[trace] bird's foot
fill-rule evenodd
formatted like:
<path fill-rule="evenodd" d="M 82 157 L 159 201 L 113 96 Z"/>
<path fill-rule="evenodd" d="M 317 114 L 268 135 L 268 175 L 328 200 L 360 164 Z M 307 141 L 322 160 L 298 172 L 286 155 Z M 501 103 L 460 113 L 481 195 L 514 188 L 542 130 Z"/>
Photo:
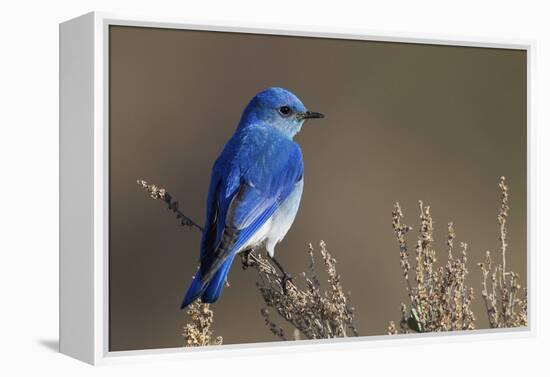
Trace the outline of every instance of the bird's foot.
<path fill-rule="evenodd" d="M 293 283 L 292 278 L 292 276 L 285 271 L 285 270 L 275 257 L 268 253 L 269 256 L 274 263 L 280 271 L 282 274 L 281 281 L 281 285 L 283 292 L 284 295 L 287 295 L 288 291 L 287 282 Z"/>
<path fill-rule="evenodd" d="M 242 252 L 242 258 L 241 256 L 242 262 L 242 269 L 245 270 L 253 265 L 253 261 L 251 257 L 251 253 L 255 250 L 251 249 L 249 249 Z"/>
<path fill-rule="evenodd" d="M 290 283 L 293 284 L 293 277 L 287 273 L 285 272 L 283 272 L 283 276 L 281 278 L 281 283 L 284 296 L 288 294 L 288 284 L 286 283 Z"/>

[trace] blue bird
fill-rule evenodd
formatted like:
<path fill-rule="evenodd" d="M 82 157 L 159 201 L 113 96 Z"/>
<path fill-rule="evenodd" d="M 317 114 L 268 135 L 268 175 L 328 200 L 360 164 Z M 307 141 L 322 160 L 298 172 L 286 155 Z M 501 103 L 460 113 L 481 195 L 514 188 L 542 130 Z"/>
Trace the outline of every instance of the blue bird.
<path fill-rule="evenodd" d="M 305 120 L 312 118 L 323 118 L 324 114 L 308 111 L 300 100 L 291 92 L 282 88 L 272 87 L 256 95 L 246 107 L 236 130 L 213 165 L 207 201 L 206 218 L 201 243 L 200 266 L 182 302 L 182 309 L 200 297 L 203 302 L 212 303 L 219 298 L 234 258 L 240 252 L 264 245 L 268 253 L 286 277 L 288 276 L 274 257 L 274 248 L 285 236 L 296 217 L 303 190 L 303 173 L 304 169 L 301 149 L 293 139 L 300 130 Z"/>

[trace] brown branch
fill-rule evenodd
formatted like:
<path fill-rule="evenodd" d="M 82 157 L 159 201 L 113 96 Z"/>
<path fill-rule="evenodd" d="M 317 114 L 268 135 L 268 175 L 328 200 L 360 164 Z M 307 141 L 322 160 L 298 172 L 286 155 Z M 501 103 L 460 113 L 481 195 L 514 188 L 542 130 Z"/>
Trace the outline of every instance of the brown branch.
<path fill-rule="evenodd" d="M 315 264 L 314 249 L 310 243 L 308 251 L 311 261 L 309 266 L 310 274 L 302 273 L 300 277 L 303 283 L 301 287 L 292 280 L 288 280 L 284 275 L 279 275 L 276 267 L 259 253 L 252 250 L 248 250 L 242 253 L 242 269 L 253 268 L 258 274 L 257 286 L 267 306 L 261 310 L 262 317 L 272 333 L 283 340 L 287 339 L 282 327 L 276 324 L 270 316 L 269 308 L 273 309 L 279 316 L 295 328 L 294 339 L 299 339 L 301 334 L 308 339 L 316 339 L 348 336 L 348 331 L 354 336 L 359 336 L 354 319 L 354 308 L 348 305 L 349 300 L 342 287 L 340 277 L 336 271 L 336 261 L 328 251 L 325 243 L 321 241 L 320 246 L 320 251 L 328 277 L 327 281 L 329 289 L 324 291 L 314 268 Z M 181 225 L 196 228 L 202 232 L 203 228 L 179 210 L 177 201 L 162 188 L 138 179 L 138 184 L 147 190 L 151 198 L 158 200 L 163 200 L 181 221 Z M 188 343 L 198 344 L 202 342 L 194 340 L 201 337 L 192 331 L 186 331 L 185 335 Z M 192 309 L 195 316 L 203 310 L 200 306 Z M 188 329 L 194 330 L 197 326 L 192 326 Z M 206 306 L 207 311 L 212 311 Z"/>
<path fill-rule="evenodd" d="M 497 221 L 499 225 L 499 233 L 501 264 L 496 265 L 493 269 L 493 262 L 491 258 L 491 252 L 487 250 L 485 262 L 478 264 L 482 272 L 482 296 L 484 300 L 489 322 L 491 328 L 523 327 L 527 326 L 527 292 L 525 288 L 522 295 L 520 295 L 521 288 L 519 284 L 519 275 L 512 271 L 508 271 L 506 267 L 506 256 L 508 250 L 507 235 L 507 220 L 509 216 L 509 190 L 505 177 L 500 177 L 499 184 L 501 202 L 497 217 Z M 489 288 L 487 282 L 489 276 L 491 276 Z"/>
<path fill-rule="evenodd" d="M 199 298 L 188 307 L 187 312 L 191 319 L 191 322 L 184 326 L 183 332 L 182 334 L 185 340 L 185 345 L 188 347 L 193 347 L 213 345 L 221 345 L 223 342 L 222 336 L 218 336 L 214 338 L 212 329 L 214 314 L 212 310 L 210 309 L 209 304 L 204 303 L 203 304 Z"/>
<path fill-rule="evenodd" d="M 465 330 L 474 328 L 474 315 L 470 308 L 473 297 L 473 291 L 465 284 L 467 253 L 467 247 L 466 243 L 461 243 L 462 252 L 457 258 L 453 255 L 454 243 L 456 236 L 453 224 L 449 223 L 447 227 L 447 262 L 445 266 L 436 268 L 437 255 L 432 246 L 434 239 L 434 230 L 430 207 L 424 205 L 420 200 L 419 204 L 420 214 L 420 225 L 416 243 L 415 272 L 415 278 L 412 282 L 409 278 L 410 267 L 405 234 L 413 228 L 403 224 L 403 213 L 398 203 L 395 203 L 392 213 L 392 224 L 400 249 L 400 263 L 406 280 L 410 309 L 403 303 L 401 307 L 402 317 L 399 331 L 394 322 L 390 322 L 388 329 L 389 334 L 406 333 L 413 331 L 418 332 Z"/>
<path fill-rule="evenodd" d="M 137 180 L 138 185 L 144 188 L 149 194 L 151 198 L 155 199 L 159 199 L 165 202 L 170 210 L 176 214 L 176 218 L 181 221 L 180 222 L 182 226 L 194 227 L 202 232 L 203 228 L 194 221 L 185 215 L 179 208 L 179 202 L 172 197 L 166 190 L 157 186 L 153 184 L 149 184 L 143 180 Z"/>

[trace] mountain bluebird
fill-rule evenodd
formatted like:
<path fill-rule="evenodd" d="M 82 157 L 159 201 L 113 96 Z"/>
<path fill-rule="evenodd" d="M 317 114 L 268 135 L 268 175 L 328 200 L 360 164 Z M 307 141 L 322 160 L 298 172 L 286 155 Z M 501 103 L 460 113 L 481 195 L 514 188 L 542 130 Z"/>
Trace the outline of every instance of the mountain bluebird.
<path fill-rule="evenodd" d="M 274 257 L 274 247 L 285 237 L 295 218 L 303 190 L 303 160 L 300 148 L 293 138 L 300 130 L 305 120 L 312 118 L 323 118 L 324 114 L 308 111 L 300 100 L 291 92 L 281 88 L 273 87 L 257 94 L 246 107 L 237 128 L 213 166 L 207 201 L 206 218 L 201 243 L 200 266 L 182 302 L 182 309 L 200 297 L 204 303 L 213 303 L 219 298 L 234 257 L 240 252 L 264 245 L 268 253 L 287 278 L 286 274 Z"/>

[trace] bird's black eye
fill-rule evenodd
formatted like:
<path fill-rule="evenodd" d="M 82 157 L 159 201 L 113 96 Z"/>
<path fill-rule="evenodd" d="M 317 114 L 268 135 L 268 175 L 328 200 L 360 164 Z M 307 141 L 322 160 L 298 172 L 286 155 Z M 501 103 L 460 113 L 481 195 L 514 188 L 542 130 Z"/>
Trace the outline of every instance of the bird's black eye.
<path fill-rule="evenodd" d="M 287 116 L 291 114 L 291 110 L 289 106 L 283 106 L 279 108 L 279 112 L 284 116 Z"/>

